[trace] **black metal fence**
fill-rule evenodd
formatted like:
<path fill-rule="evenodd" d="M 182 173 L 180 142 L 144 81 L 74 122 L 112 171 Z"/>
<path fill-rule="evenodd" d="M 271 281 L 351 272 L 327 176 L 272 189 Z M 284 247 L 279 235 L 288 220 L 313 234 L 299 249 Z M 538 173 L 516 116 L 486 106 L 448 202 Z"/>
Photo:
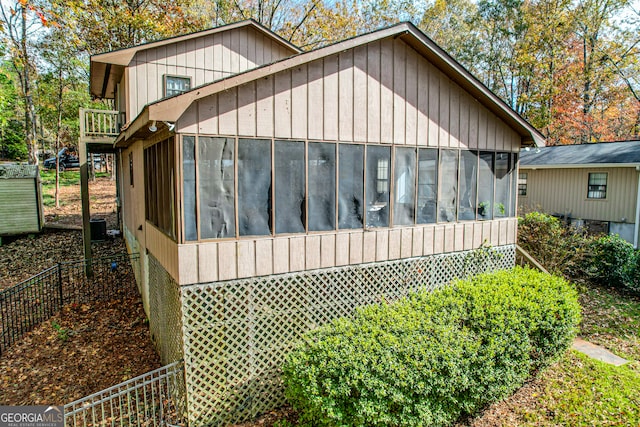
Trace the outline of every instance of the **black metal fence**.
<path fill-rule="evenodd" d="M 124 254 L 92 259 L 90 266 L 93 274 L 88 278 L 86 274 L 87 260 L 60 263 L 14 286 L 0 292 L 0 356 L 11 345 L 40 323 L 49 319 L 65 305 L 73 303 L 83 303 L 137 295 L 137 289 L 131 263 L 139 259 L 139 254 Z"/>

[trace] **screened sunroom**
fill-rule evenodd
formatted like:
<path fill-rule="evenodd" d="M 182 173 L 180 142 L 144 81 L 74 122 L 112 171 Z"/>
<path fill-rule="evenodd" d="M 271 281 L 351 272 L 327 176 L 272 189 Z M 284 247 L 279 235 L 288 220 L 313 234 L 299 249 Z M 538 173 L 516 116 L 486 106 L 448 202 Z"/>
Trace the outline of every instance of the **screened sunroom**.
<path fill-rule="evenodd" d="M 195 242 L 216 239 L 240 239 L 248 237 L 304 234 L 473 221 L 482 221 L 515 216 L 517 153 L 460 149 L 425 148 L 370 144 L 273 139 L 256 139 L 233 137 L 182 135 L 180 153 L 182 173 L 183 225 L 183 242 Z M 174 162 L 174 149 L 166 152 L 166 164 Z M 148 217 L 157 226 L 172 233 L 168 225 Z M 148 179 L 148 193 L 153 193 L 157 181 Z M 158 211 L 168 205 L 166 200 L 157 197 Z M 155 144 L 146 151 L 157 149 Z"/>

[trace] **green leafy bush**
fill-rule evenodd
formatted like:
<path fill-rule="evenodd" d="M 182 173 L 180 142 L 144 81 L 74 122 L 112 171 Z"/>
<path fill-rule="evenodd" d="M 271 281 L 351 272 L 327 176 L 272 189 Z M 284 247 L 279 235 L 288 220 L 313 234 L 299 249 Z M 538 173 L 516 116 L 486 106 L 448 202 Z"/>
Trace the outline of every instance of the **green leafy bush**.
<path fill-rule="evenodd" d="M 519 219 L 518 243 L 548 270 L 553 273 L 562 275 L 570 280 L 620 288 L 640 292 L 640 251 L 634 249 L 632 245 L 616 235 L 590 236 L 571 227 L 565 227 L 557 218 L 537 212 L 532 212 Z"/>
<path fill-rule="evenodd" d="M 20 122 L 15 120 L 10 120 L 5 124 L 1 123 L 0 119 L 0 157 L 4 157 L 13 160 L 26 160 L 28 157 L 28 152 L 26 144 L 24 131 Z"/>
<path fill-rule="evenodd" d="M 340 319 L 308 333 L 289 355 L 283 369 L 287 397 L 300 414 L 300 420 L 314 425 L 333 426 L 440 426 L 450 424 L 463 415 L 473 413 L 487 404 L 508 396 L 536 370 L 556 359 L 572 340 L 579 320 L 579 309 L 576 292 L 564 279 L 521 268 L 481 275 L 434 292 L 420 292 L 393 303 L 366 307 L 358 310 L 352 319 Z"/>
<path fill-rule="evenodd" d="M 631 243 L 624 240 L 617 235 L 605 235 L 593 241 L 590 246 L 591 249 L 589 258 L 585 264 L 585 270 L 590 280 L 595 283 L 602 285 L 623 288 L 627 287 L 636 290 L 640 290 L 637 286 L 637 278 L 640 274 L 638 267 L 638 256 Z"/>

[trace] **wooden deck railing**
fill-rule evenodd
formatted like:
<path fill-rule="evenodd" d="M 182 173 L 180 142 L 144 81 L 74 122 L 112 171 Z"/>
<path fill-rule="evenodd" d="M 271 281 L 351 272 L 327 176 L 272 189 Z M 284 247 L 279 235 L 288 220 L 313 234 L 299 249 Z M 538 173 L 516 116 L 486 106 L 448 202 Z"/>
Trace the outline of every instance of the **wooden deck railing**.
<path fill-rule="evenodd" d="M 542 272 L 549 274 L 549 272 L 532 256 L 528 252 L 518 245 L 516 245 L 516 264 L 522 266 L 528 266 L 534 269 L 536 269 Z"/>
<path fill-rule="evenodd" d="M 110 110 L 84 109 L 80 108 L 80 139 L 84 141 L 89 141 L 97 139 L 106 140 L 113 140 L 118 136 L 122 122 L 122 112 Z"/>

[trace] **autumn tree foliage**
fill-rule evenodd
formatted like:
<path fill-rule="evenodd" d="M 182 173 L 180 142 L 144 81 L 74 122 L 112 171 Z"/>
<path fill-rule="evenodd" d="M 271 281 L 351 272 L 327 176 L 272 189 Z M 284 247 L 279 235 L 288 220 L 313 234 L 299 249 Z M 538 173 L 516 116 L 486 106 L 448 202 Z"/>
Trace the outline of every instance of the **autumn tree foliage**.
<path fill-rule="evenodd" d="M 433 7 L 427 9 L 421 25 L 433 39 L 450 52 L 515 110 L 543 132 L 549 144 L 567 144 L 634 139 L 639 138 L 640 91 L 640 35 L 637 31 L 640 16 L 628 0 L 584 0 L 577 2 L 566 0 L 481 0 L 476 3 L 466 0 L 443 2 L 445 11 L 435 15 L 428 14 L 440 4 L 436 0 Z M 442 16 L 453 16 L 450 20 L 459 31 L 429 31 Z M 480 41 L 470 52 L 460 34 L 471 34 Z"/>
<path fill-rule="evenodd" d="M 0 74 L 11 75 L 20 101 L 6 104 L 15 106 L 14 117 L 20 116 L 31 163 L 37 162 L 37 134 L 65 135 L 61 144 L 73 143 L 74 125 L 69 119 L 67 130 L 60 134 L 61 121 L 48 112 L 74 110 L 80 98 L 67 91 L 85 92 L 90 55 L 252 18 L 306 51 L 402 21 L 412 21 L 516 111 L 542 131 L 550 145 L 640 138 L 640 10 L 634 9 L 637 3 L 629 0 L 427 0 L 420 2 L 405 0 L 176 0 L 169 2 L 162 0 L 6 0 L 0 6 L 2 38 L 0 46 L 6 62 L 0 63 Z M 66 62 L 64 73 L 58 63 L 65 57 L 75 59 Z M 33 88 L 63 88 L 63 96 L 60 91 Z"/>

